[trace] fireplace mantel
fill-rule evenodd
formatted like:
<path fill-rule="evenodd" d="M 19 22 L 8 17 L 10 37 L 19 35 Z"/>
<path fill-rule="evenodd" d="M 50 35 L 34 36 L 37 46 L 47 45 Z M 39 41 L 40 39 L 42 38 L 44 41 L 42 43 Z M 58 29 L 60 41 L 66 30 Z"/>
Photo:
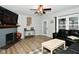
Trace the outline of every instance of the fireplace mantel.
<path fill-rule="evenodd" d="M 0 28 L 14 28 L 19 27 L 19 25 L 0 25 Z"/>

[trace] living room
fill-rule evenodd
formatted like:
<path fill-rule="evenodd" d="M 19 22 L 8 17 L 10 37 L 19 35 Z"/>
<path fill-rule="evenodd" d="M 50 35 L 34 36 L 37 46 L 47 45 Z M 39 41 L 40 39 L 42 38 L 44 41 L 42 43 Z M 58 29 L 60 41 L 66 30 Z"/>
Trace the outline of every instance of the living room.
<path fill-rule="evenodd" d="M 64 36 L 64 39 L 65 41 L 66 37 L 64 35 L 67 35 L 65 33 L 65 30 L 73 30 L 71 32 L 71 33 L 74 32 L 78 33 L 79 26 L 78 25 L 79 22 L 78 21 L 79 5 L 46 5 L 48 6 L 40 5 L 1 5 L 1 8 L 5 9 L 9 9 L 8 10 L 13 12 L 14 13 L 18 14 L 18 20 L 16 25 L 18 25 L 17 27 L 15 26 L 11 27 L 11 28 L 18 28 L 16 29 L 18 33 L 19 33 L 21 38 L 20 37 L 19 41 L 14 44 L 12 44 L 12 41 L 10 45 L 12 46 L 6 47 L 8 49 L 4 50 L 6 49 L 1 49 L 1 54 L 4 54 L 2 53 L 7 54 L 30 54 L 28 53 L 35 54 L 42 53 L 41 50 L 41 46 L 42 48 L 41 43 L 42 43 L 46 41 L 49 41 L 56 38 L 61 39 L 63 39 Z M 46 13 L 35 13 L 37 8 L 38 9 L 40 8 L 37 6 L 43 6 L 43 8 L 48 8 L 48 10 L 44 11 Z M 1 25 L 0 28 L 1 26 L 1 30 L 3 29 L 4 30 L 5 28 L 4 27 L 9 28 L 10 28 L 10 27 L 10 26 L 5 27 L 7 26 L 4 24 L 4 26 Z M 72 41 L 66 41 L 69 42 L 65 44 L 69 46 L 66 47 L 69 47 L 71 43 L 68 43 Z M 65 51 L 68 52 L 67 54 L 73 54 L 73 52 L 71 52 L 68 50 L 69 51 Z M 47 54 L 51 52 L 47 50 L 48 51 L 43 54 Z M 62 30 L 60 33 L 59 29 L 63 29 L 64 31 L 62 32 Z M 11 32 L 9 35 L 7 35 L 8 38 L 10 34 L 11 37 Z M 68 31 L 69 33 L 68 35 L 71 35 L 69 31 Z M 7 30 L 8 33 L 8 31 L 10 32 L 11 30 Z M 9 23 L 10 24 L 8 19 L 8 23 L 6 23 L 7 24 Z M 36 51 L 38 50 L 38 52 L 34 52 Z M 58 34 L 59 36 L 59 37 L 57 36 Z M 64 52 L 63 54 L 65 54 L 65 52 Z M 68 19 L 70 18 L 71 20 Z M 1 44 L 2 46 L 2 41 Z M 75 22 L 74 20 L 75 18 Z M 1 31 L 1 33 L 3 32 Z M 63 33 L 65 34 L 63 34 L 61 33 Z M 14 35 L 13 33 L 12 35 Z M 63 36 L 60 36 L 62 35 L 63 35 Z M 13 38 L 9 38 L 11 39 Z M 40 53 L 39 51 L 40 49 Z M 28 21 L 29 20 L 31 21 Z M 77 38 L 78 40 L 78 37 Z M 18 49 L 19 48 L 21 49 Z M 78 52 L 79 54 L 79 51 Z"/>
<path fill-rule="evenodd" d="M 77 21 L 78 21 L 78 14 L 79 14 L 79 11 L 78 10 L 79 10 L 79 7 L 77 7 L 79 5 L 79 1 L 78 0 L 0 0 L 0 4 L 1 6 L 0 7 L 3 7 L 3 8 L 8 9 L 11 14 L 9 15 L 10 16 L 10 15 L 16 15 L 16 16 L 14 16 L 13 17 L 11 16 L 11 18 L 13 18 L 12 21 L 14 22 L 14 25 L 10 25 L 11 23 L 10 23 L 11 21 L 9 21 L 9 25 L 6 26 L 6 24 L 3 23 L 2 24 L 4 24 L 4 25 L 0 25 L 1 29 L 0 29 L 1 31 L 0 31 L 0 46 L 2 46 L 2 43 L 5 43 L 6 44 L 4 41 L 6 41 L 4 40 L 6 37 L 3 36 L 2 34 L 10 33 L 5 36 L 10 37 L 11 40 L 8 43 L 10 43 L 11 41 L 14 38 L 15 40 L 14 39 L 15 43 L 14 44 L 11 43 L 10 45 L 12 45 L 5 48 L 4 49 L 0 48 L 0 58 L 2 58 L 2 59 L 10 59 L 11 58 L 11 59 L 33 59 L 34 58 L 34 59 L 52 59 L 53 58 L 53 59 L 75 59 L 75 58 L 78 59 L 78 57 L 79 55 L 77 54 L 79 50 L 79 47 L 78 47 L 79 45 L 78 46 L 73 44 L 72 42 L 76 42 L 74 41 L 74 38 L 78 38 L 78 34 L 79 32 L 77 30 L 69 30 L 69 29 L 78 29 L 78 22 Z M 35 12 L 36 12 L 36 10 L 37 9 L 36 6 L 41 5 L 45 6 L 45 8 L 51 8 L 51 11 L 45 11 L 43 12 L 44 14 L 43 15 L 38 15 L 38 13 L 36 15 Z M 30 30 L 29 29 L 32 29 L 30 31 L 33 31 L 33 33 L 34 35 L 32 37 L 26 37 L 27 35 L 24 33 Z M 29 23 L 27 24 L 27 19 L 28 19 L 28 17 L 31 17 L 32 20 L 31 23 Z M 13 21 L 14 18 L 18 20 L 17 24 L 15 24 L 15 21 Z M 46 28 L 43 27 L 43 26 L 40 25 L 45 25 L 47 21 L 47 25 L 48 25 Z M 31 5 L 31 6 L 34 6 L 34 7 L 30 7 L 28 8 L 28 7 L 26 7 L 27 6 Z M 61 6 L 56 8 L 54 7 L 56 4 L 57 6 Z M 66 28 L 66 30 L 61 30 L 61 28 Z M 65 42 L 67 44 L 67 42 L 68 42 L 69 46 L 65 45 Z M 45 30 L 44 32 L 43 29 L 47 29 L 47 31 Z M 65 39 L 64 41 L 63 40 L 59 40 L 59 39 Z M 28 28 L 27 25 L 29 25 L 30 24 L 30 26 Z M 45 47 L 45 49 L 42 49 L 42 47 Z M 34 9 L 34 10 L 31 10 L 31 11 L 29 9 Z M 74 21 L 75 18 L 77 21 Z M 28 33 L 29 36 L 31 33 Z M 71 35 L 71 37 L 68 36 L 68 35 Z M 56 11 L 56 9 L 60 11 Z M 18 15 L 18 19 L 16 17 Z M 5 17 L 5 21 L 7 22 Z M 5 29 L 3 30 L 3 26 Z M 49 6 L 50 4 L 52 7 Z M 7 29 L 9 28 L 9 30 L 6 30 Z M 20 7 L 17 7 L 17 6 L 20 6 Z M 25 6 L 25 7 L 22 7 L 22 6 Z M 46 7 L 46 6 L 49 6 L 49 7 Z M 62 9 L 62 10 L 59 10 L 59 9 Z M 56 12 L 53 12 L 53 11 L 56 11 Z M 77 16 L 77 17 L 74 17 L 74 16 Z M 10 18 L 7 18 L 7 19 L 10 19 Z M 60 20 L 60 21 L 57 21 L 57 20 Z M 42 24 L 42 23 L 45 23 L 45 24 Z M 18 25 L 18 26 L 15 26 L 15 25 Z M 69 40 L 69 38 L 72 38 Z M 52 39 L 55 39 L 55 40 L 52 40 Z M 44 46 L 44 44 L 47 44 Z M 3 15 L 0 11 L 1 14 Z M 64 7 L 63 5 L 65 5 Z M 63 7 L 61 7 L 62 5 Z M 63 10 L 62 8 L 64 8 Z M 28 9 L 29 11 L 27 11 Z M 0 15 L 0 17 L 2 16 Z M 5 32 L 4 30 L 6 30 Z M 66 39 L 68 39 L 67 41 Z M 17 40 L 16 42 L 15 40 Z M 2 40 L 3 42 L 1 42 Z M 1 24 L 1 21 L 0 24 Z M 31 13 L 29 14 L 29 13 Z M 72 17 L 70 18 L 70 17 Z M 69 20 L 69 19 L 71 19 Z M 15 29 L 13 30 L 13 29 Z M 16 31 L 16 30 L 18 30 Z M 24 31 L 24 30 L 26 30 Z M 24 35 L 26 35 L 24 36 Z M 77 36 L 75 37 L 75 36 Z M 7 39 L 8 40 L 8 38 Z M 1 40 L 1 39 L 3 39 Z M 61 45 L 63 45 L 61 46 Z M 51 47 L 51 46 L 53 46 Z M 75 46 L 73 47 L 73 46 Z M 46 48 L 48 48 L 46 49 Z M 67 48 L 65 49 L 65 48 Z M 76 48 L 74 49 L 74 48 Z M 55 49 L 57 49 L 55 50 Z M 13 6 L 14 6 L 14 7 Z M 16 6 L 16 7 L 15 6 Z M 71 6 L 72 6 L 72 7 Z M 22 8 L 21 7 L 22 7 Z M 1 9 L 0 9 L 1 10 Z M 24 9 L 25 9 L 25 10 Z M 30 11 L 30 12 L 29 11 Z M 6 13 L 7 14 L 7 13 Z M 74 17 L 74 18 L 73 17 Z M 1 18 L 0 18 L 1 19 Z M 66 22 L 66 23 L 65 23 Z M 12 23 L 13 24 L 13 23 Z M 64 25 L 65 24 L 65 25 Z M 63 25 L 63 26 L 62 26 Z M 48 27 L 48 28 L 47 28 Z M 59 29 L 60 29 L 60 30 Z M 61 34 L 61 35 L 60 35 Z M 16 38 L 16 39 L 15 39 Z M 73 38 L 73 39 L 72 39 Z M 52 40 L 52 41 L 51 41 Z M 13 41 L 12 41 L 13 42 Z M 53 41 L 53 42 L 52 42 Z M 68 41 L 69 41 L 69 42 Z M 56 43 L 57 42 L 57 43 Z M 70 44 L 69 44 L 70 43 Z M 71 43 L 72 43 L 72 44 Z M 40 47 L 41 47 L 41 48 Z M 49 47 L 50 47 L 50 48 Z M 40 48 L 40 49 L 39 49 Z M 54 49 L 54 50 L 53 49 Z M 60 50 L 61 50 L 61 51 Z M 75 53 L 75 54 L 74 54 Z"/>

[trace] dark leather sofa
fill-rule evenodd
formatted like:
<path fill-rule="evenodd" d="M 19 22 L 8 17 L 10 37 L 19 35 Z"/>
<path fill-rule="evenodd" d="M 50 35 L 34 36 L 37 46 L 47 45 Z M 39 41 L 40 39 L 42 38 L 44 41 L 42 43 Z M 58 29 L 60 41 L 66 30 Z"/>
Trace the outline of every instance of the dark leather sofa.
<path fill-rule="evenodd" d="M 75 42 L 79 42 L 79 41 L 75 41 L 67 37 L 70 36 L 74 36 L 79 37 L 79 30 L 66 30 L 60 29 L 57 34 L 57 38 L 60 39 L 65 40 L 66 41 L 66 45 L 69 46 Z"/>
<path fill-rule="evenodd" d="M 79 43 L 75 43 L 71 45 L 70 45 L 68 49 L 66 50 L 62 50 L 55 53 L 57 54 L 79 54 Z"/>

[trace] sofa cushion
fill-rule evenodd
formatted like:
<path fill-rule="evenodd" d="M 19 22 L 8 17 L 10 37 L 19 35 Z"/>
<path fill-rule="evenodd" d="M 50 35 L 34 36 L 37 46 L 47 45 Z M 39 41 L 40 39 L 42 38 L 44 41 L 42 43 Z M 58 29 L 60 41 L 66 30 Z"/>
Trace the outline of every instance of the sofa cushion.
<path fill-rule="evenodd" d="M 69 35 L 79 36 L 79 30 L 69 30 Z"/>
<path fill-rule="evenodd" d="M 60 29 L 57 35 L 57 38 L 62 39 L 66 40 L 65 39 L 67 38 L 68 34 L 68 30 Z"/>
<path fill-rule="evenodd" d="M 69 36 L 67 37 L 73 40 L 79 40 L 79 37 L 75 36 Z"/>

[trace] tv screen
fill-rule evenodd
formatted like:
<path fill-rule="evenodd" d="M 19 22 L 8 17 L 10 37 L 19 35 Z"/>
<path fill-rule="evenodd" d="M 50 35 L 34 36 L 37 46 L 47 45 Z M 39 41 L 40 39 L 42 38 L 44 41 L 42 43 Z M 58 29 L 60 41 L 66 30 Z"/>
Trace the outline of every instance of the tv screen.
<path fill-rule="evenodd" d="M 0 6 L 0 20 L 1 24 L 12 25 L 16 25 L 18 20 L 18 15 L 15 13 L 4 8 Z"/>
<path fill-rule="evenodd" d="M 16 25 L 17 24 L 18 16 L 18 15 L 13 14 L 15 15 L 11 14 L 5 14 L 3 18 L 3 24 L 10 25 Z"/>

